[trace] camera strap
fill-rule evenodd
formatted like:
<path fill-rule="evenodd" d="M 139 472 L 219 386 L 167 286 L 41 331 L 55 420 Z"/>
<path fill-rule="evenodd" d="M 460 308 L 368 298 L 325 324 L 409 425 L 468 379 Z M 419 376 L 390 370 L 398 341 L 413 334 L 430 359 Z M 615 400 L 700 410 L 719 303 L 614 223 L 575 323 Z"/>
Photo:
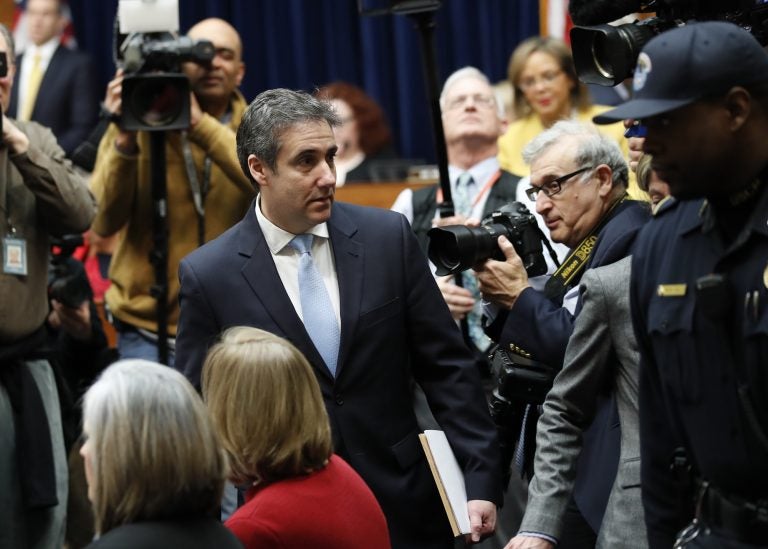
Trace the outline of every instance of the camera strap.
<path fill-rule="evenodd" d="M 617 207 L 629 198 L 626 192 L 622 197 L 614 202 L 599 222 L 585 238 L 576 246 L 546 283 L 544 292 L 547 298 L 558 304 L 562 303 L 563 298 L 572 285 L 580 279 L 582 273 L 592 254 L 600 232 L 611 219 Z"/>
<path fill-rule="evenodd" d="M 181 136 L 182 150 L 188 179 L 192 194 L 194 206 L 197 213 L 198 221 L 198 239 L 199 245 L 205 244 L 205 210 L 204 205 L 205 197 L 209 189 L 212 164 L 212 160 L 208 154 L 204 157 L 202 186 L 198 178 L 197 173 L 187 131 L 182 131 Z"/>

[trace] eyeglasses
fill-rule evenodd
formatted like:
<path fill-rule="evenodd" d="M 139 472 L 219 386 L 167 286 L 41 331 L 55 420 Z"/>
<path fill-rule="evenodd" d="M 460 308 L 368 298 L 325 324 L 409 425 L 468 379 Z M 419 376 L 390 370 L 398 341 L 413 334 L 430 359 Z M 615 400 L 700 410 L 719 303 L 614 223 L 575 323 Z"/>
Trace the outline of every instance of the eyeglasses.
<path fill-rule="evenodd" d="M 592 169 L 592 166 L 583 167 L 573 172 L 554 179 L 539 186 L 533 185 L 525 191 L 526 194 L 531 201 L 536 201 L 538 193 L 541 191 L 549 198 L 561 192 L 563 186 L 568 180 L 577 175 Z"/>
<path fill-rule="evenodd" d="M 556 70 L 554 71 L 548 71 L 543 73 L 537 77 L 528 77 L 523 79 L 519 82 L 519 86 L 522 91 L 527 91 L 533 88 L 540 82 L 546 85 L 552 84 L 557 78 L 563 74 L 563 70 Z"/>
<path fill-rule="evenodd" d="M 474 94 L 468 95 L 460 95 L 450 99 L 446 103 L 447 110 L 456 110 L 463 107 L 467 101 L 467 100 L 471 98 L 473 103 L 477 106 L 481 107 L 490 108 L 495 106 L 495 99 L 492 95 Z"/>

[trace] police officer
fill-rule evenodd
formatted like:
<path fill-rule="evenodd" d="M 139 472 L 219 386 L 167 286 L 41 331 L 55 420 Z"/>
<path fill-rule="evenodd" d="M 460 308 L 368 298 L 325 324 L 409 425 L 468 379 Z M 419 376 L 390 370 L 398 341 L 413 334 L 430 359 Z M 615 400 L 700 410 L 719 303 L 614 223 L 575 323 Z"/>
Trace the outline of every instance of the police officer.
<path fill-rule="evenodd" d="M 643 150 L 653 155 L 653 167 L 678 200 L 662 208 L 640 236 L 632 259 L 632 313 L 642 352 L 640 413 L 643 498 L 651 548 L 671 546 L 681 525 L 691 523 L 678 534 L 680 547 L 752 548 L 768 546 L 768 326 L 768 56 L 751 34 L 727 22 L 707 22 L 685 26 L 662 34 L 650 41 L 641 53 L 634 78 L 634 100 L 595 119 L 599 123 L 628 118 L 641 120 L 648 130 Z M 695 505 L 680 505 L 681 467 L 669 467 L 673 461 L 692 470 Z M 680 458 L 679 449 L 683 448 L 687 463 Z"/>

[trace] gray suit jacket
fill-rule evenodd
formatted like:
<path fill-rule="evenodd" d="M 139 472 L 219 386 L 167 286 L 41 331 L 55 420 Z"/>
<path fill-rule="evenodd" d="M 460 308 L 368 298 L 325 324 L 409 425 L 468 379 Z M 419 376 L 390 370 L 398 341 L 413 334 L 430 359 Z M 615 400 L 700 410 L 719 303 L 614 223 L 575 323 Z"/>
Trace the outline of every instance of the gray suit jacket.
<path fill-rule="evenodd" d="M 530 484 L 528 504 L 520 531 L 543 533 L 555 538 L 560 538 L 562 517 L 572 494 L 576 472 L 576 466 L 582 447 L 582 432 L 589 426 L 595 413 L 596 395 L 606 386 L 615 393 L 621 426 L 621 446 L 619 467 L 598 537 L 598 547 L 647 548 L 641 499 L 638 409 L 638 377 L 639 357 L 637 344 L 632 328 L 629 305 L 629 285 L 631 261 L 629 257 L 613 264 L 587 271 L 581 282 L 583 308 L 577 319 L 565 354 L 565 364 L 543 406 L 543 413 L 538 423 L 535 475 Z"/>

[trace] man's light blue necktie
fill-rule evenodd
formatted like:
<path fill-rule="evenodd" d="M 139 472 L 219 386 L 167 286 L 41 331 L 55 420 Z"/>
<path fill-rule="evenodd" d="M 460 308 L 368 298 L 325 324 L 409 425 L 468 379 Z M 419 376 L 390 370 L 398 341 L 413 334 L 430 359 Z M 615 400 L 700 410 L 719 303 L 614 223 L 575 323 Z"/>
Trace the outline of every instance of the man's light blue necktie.
<path fill-rule="evenodd" d="M 298 269 L 298 280 L 303 320 L 306 329 L 315 346 L 322 357 L 331 373 L 335 378 L 339 350 L 340 330 L 329 295 L 321 275 L 316 266 L 311 254 L 313 234 L 302 234 L 294 237 L 289 245 L 300 254 Z"/>
<path fill-rule="evenodd" d="M 482 308 L 477 280 L 474 274 L 470 271 L 465 271 L 462 275 L 462 282 L 464 287 L 471 292 L 476 301 L 474 309 L 467 315 L 467 319 L 470 339 L 482 353 L 491 346 L 491 341 L 485 334 L 482 325 Z M 469 218 L 472 212 L 471 187 L 475 182 L 470 172 L 464 172 L 458 177 L 453 194 L 454 212 Z"/>

